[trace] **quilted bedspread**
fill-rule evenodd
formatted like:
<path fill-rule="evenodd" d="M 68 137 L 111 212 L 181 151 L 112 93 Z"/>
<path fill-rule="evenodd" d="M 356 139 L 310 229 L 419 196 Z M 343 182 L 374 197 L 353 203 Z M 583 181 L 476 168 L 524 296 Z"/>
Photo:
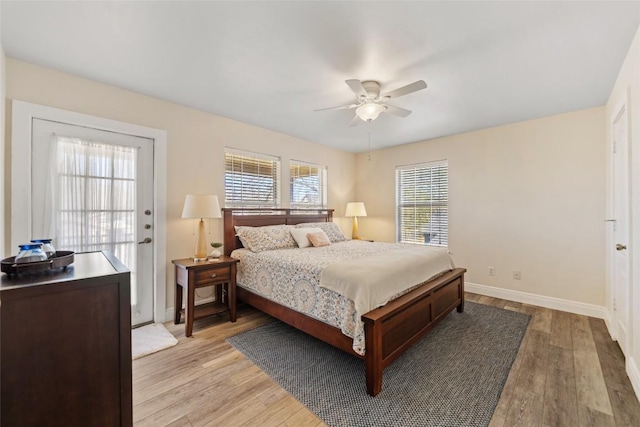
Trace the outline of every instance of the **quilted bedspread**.
<path fill-rule="evenodd" d="M 338 328 L 346 335 L 353 338 L 353 350 L 357 353 L 363 355 L 365 351 L 364 325 L 360 318 L 367 310 L 359 313 L 352 300 L 338 293 L 320 286 L 323 270 L 331 264 L 333 270 L 342 262 L 346 260 L 351 262 L 369 257 L 379 258 L 388 252 L 407 251 L 412 245 L 352 240 L 330 244 L 331 246 L 273 250 L 256 253 L 246 249 L 234 250 L 231 256 L 240 260 L 237 272 L 237 285 L 245 288 L 259 295 L 329 324 Z M 410 291 L 429 278 L 428 277 L 395 293 L 390 299 L 394 299 Z M 363 280 L 363 287 L 367 284 L 366 276 Z"/>

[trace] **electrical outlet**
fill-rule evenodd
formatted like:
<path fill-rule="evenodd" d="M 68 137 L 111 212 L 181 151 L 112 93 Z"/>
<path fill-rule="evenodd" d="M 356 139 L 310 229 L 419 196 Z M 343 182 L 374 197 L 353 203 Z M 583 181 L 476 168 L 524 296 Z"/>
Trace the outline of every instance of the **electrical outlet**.
<path fill-rule="evenodd" d="M 521 271 L 517 270 L 516 269 L 513 273 L 513 278 L 517 280 L 520 280 L 521 278 Z"/>
<path fill-rule="evenodd" d="M 488 267 L 488 275 L 491 276 L 495 276 L 495 271 L 494 267 Z"/>

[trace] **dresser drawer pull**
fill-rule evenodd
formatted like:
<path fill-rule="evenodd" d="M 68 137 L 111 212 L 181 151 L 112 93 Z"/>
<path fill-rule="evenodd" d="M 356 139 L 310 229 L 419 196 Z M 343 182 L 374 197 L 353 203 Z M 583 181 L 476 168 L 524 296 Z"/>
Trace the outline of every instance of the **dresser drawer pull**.
<path fill-rule="evenodd" d="M 216 278 L 217 276 L 217 274 L 213 273 L 215 274 L 211 274 L 210 277 L 211 278 Z"/>

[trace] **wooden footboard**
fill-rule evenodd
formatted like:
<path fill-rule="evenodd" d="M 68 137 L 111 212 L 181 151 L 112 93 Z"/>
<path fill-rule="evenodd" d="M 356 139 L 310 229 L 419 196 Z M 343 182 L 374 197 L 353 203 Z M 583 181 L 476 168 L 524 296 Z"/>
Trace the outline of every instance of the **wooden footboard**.
<path fill-rule="evenodd" d="M 461 313 L 464 308 L 464 277 L 465 269 L 456 268 L 391 302 L 362 316 L 365 326 L 366 353 L 364 357 L 354 352 L 352 348 L 353 340 L 345 335 L 337 328 L 269 300 L 241 287 L 237 287 L 237 295 L 239 299 L 268 314 L 292 326 L 348 353 L 365 360 L 367 393 L 374 397 L 381 391 L 383 370 L 455 308 Z"/>
<path fill-rule="evenodd" d="M 376 396 L 382 389 L 382 371 L 405 351 L 426 334 L 455 308 L 462 313 L 464 309 L 464 274 L 467 269 L 457 268 L 381 307 L 367 313 L 362 316 L 365 326 L 366 352 L 365 356 L 367 391 L 371 396 Z"/>

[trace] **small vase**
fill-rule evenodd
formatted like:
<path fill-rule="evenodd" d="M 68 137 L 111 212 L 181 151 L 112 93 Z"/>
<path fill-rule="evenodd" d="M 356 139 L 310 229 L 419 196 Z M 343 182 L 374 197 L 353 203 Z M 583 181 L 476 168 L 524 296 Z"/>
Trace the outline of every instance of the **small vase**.
<path fill-rule="evenodd" d="M 210 256 L 210 257 L 215 258 L 219 258 L 222 254 L 221 250 L 219 248 L 215 248 L 211 251 Z"/>

